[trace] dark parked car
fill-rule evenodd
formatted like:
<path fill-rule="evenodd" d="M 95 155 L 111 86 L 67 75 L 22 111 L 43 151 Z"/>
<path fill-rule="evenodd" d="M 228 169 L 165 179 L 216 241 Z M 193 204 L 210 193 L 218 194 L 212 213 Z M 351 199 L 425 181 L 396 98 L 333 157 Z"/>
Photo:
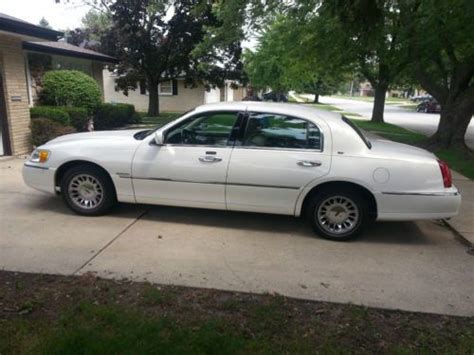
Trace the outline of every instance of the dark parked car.
<path fill-rule="evenodd" d="M 285 94 L 284 93 L 271 91 L 265 94 L 263 94 L 263 99 L 264 101 L 283 102 L 288 102 L 288 96 Z"/>
<path fill-rule="evenodd" d="M 441 107 L 439 103 L 436 100 L 432 99 L 433 100 L 424 101 L 420 103 L 417 107 L 417 112 L 432 113 L 440 113 L 441 111 Z"/>

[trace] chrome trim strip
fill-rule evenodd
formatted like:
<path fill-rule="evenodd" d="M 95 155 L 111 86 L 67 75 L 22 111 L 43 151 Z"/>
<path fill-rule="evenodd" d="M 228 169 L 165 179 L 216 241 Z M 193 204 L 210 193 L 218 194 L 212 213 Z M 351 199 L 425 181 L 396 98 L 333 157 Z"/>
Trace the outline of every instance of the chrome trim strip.
<path fill-rule="evenodd" d="M 171 182 L 189 183 L 196 184 L 204 184 L 223 185 L 252 187 L 269 188 L 290 189 L 299 191 L 300 187 L 289 186 L 267 185 L 254 184 L 234 183 L 225 183 L 209 181 L 204 181 L 182 180 L 178 180 L 166 178 L 158 178 L 136 177 L 131 177 L 129 176 L 117 175 L 121 178 L 126 178 L 138 180 L 164 181 Z"/>
<path fill-rule="evenodd" d="M 291 148 L 271 147 L 251 146 L 234 146 L 234 149 L 251 149 L 258 150 L 279 151 L 287 151 L 304 152 L 308 152 L 321 153 L 324 151 L 322 150 L 315 149 L 295 148 Z"/>
<path fill-rule="evenodd" d="M 301 188 L 299 187 L 291 186 L 287 186 L 269 185 L 249 184 L 239 183 L 226 183 L 225 185 L 237 186 L 252 187 L 271 188 L 287 189 L 298 190 Z"/>
<path fill-rule="evenodd" d="M 456 196 L 460 195 L 460 193 L 456 191 L 457 192 L 441 192 L 425 193 L 405 192 L 382 192 L 382 194 L 391 195 L 410 196 L 408 195 L 415 196 Z"/>
<path fill-rule="evenodd" d="M 41 166 L 34 165 L 26 163 L 23 165 L 26 167 L 38 169 L 45 170 L 49 170 L 49 167 Z"/>

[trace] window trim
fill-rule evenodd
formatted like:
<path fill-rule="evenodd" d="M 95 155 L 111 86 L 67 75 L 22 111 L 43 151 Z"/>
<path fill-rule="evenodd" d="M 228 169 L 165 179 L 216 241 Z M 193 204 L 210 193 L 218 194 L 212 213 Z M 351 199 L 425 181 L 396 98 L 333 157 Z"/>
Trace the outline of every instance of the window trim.
<path fill-rule="evenodd" d="M 161 96 L 173 96 L 173 80 L 171 79 L 160 83 L 159 82 L 158 89 L 158 94 Z M 162 92 L 161 89 L 162 89 L 161 84 L 165 82 L 169 82 L 170 84 L 170 92 Z"/>
<path fill-rule="evenodd" d="M 320 142 L 321 140 L 321 149 L 299 148 L 292 148 L 272 147 L 250 146 L 239 145 L 235 145 L 235 148 L 246 149 L 264 150 L 277 151 L 290 151 L 313 152 L 317 152 L 321 153 L 324 152 L 324 134 L 322 129 L 320 125 L 315 122 L 308 119 L 286 114 L 269 112 L 259 111 L 248 111 L 244 122 L 245 128 L 242 134 L 239 138 L 240 141 L 243 145 L 243 139 L 247 130 L 248 124 L 251 114 L 266 114 L 283 115 L 287 117 L 295 119 L 299 119 L 312 124 L 316 126 L 319 130 L 321 135 Z M 306 129 L 308 133 L 308 125 Z"/>
<path fill-rule="evenodd" d="M 362 140 L 369 150 L 370 149 L 372 148 L 372 144 L 368 138 L 363 134 L 362 130 L 358 127 L 351 121 L 346 117 L 344 116 L 342 116 L 342 121 L 352 128 Z"/>
<path fill-rule="evenodd" d="M 163 146 L 178 147 L 191 147 L 214 148 L 234 148 L 235 141 L 230 140 L 232 133 L 234 129 L 238 128 L 239 121 L 238 116 L 243 111 L 235 110 L 219 110 L 217 111 L 206 111 L 197 113 L 179 122 L 163 131 L 164 141 Z M 221 146 L 215 145 L 186 144 L 182 143 L 166 143 L 168 132 L 177 126 L 185 123 L 203 115 L 209 115 L 220 114 L 221 113 L 231 113 L 235 114 L 235 122 L 229 134 L 226 144 Z"/>

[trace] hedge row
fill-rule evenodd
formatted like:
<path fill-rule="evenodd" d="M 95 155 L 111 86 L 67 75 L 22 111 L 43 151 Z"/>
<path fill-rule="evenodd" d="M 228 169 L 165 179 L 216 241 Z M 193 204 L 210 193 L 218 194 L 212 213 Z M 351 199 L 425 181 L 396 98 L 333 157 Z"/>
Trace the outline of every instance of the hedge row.
<path fill-rule="evenodd" d="M 97 130 L 103 130 L 116 128 L 125 126 L 125 125 L 134 123 L 138 123 L 140 119 L 139 115 L 135 111 L 134 106 L 129 104 L 118 104 L 102 103 L 98 108 L 94 115 L 94 128 Z"/>
<path fill-rule="evenodd" d="M 69 133 L 87 131 L 89 120 L 93 119 L 95 130 L 104 130 L 117 128 L 133 123 L 138 123 L 140 119 L 133 105 L 125 104 L 110 104 L 104 103 L 99 105 L 94 114 L 89 114 L 87 109 L 79 107 L 55 106 L 38 106 L 30 109 L 30 113 L 32 120 L 31 125 L 33 145 L 38 146 L 58 136 Z"/>

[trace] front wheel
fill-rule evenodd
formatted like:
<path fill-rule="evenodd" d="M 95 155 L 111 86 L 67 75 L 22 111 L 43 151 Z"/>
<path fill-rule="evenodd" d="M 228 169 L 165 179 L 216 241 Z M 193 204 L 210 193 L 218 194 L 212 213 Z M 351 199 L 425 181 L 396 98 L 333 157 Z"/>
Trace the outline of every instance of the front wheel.
<path fill-rule="evenodd" d="M 315 233 L 327 239 L 338 241 L 346 241 L 354 238 L 361 233 L 368 220 L 368 209 L 365 202 L 358 193 L 345 189 L 330 189 L 320 192 L 313 196 L 307 208 L 307 217 L 311 223 Z"/>
<path fill-rule="evenodd" d="M 116 195 L 114 186 L 109 176 L 103 171 L 97 167 L 85 165 L 81 165 L 72 168 L 67 171 L 64 176 L 61 183 L 61 190 L 63 198 L 67 205 L 75 212 L 81 215 L 92 216 L 102 215 L 111 209 L 116 203 Z"/>

